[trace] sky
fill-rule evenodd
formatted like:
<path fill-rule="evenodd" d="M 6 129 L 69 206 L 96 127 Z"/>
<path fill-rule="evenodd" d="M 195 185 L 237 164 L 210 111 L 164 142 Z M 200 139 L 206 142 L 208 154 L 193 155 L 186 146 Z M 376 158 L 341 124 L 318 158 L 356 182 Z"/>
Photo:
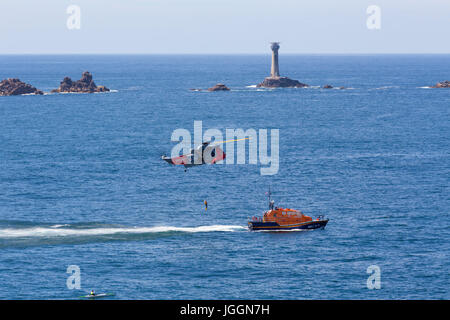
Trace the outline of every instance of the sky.
<path fill-rule="evenodd" d="M 283 53 L 351 54 L 372 53 L 450 53 L 450 0 L 280 0 L 0 0 L 0 28 L 2 35 L 0 42 L 0 54 L 73 54 L 77 53 L 116 54 L 134 53 L 141 54 L 250 54 L 268 53 L 270 41 L 281 41 Z M 374 22 L 374 11 L 367 13 L 368 7 L 374 5 L 379 8 L 379 19 Z M 79 9 L 79 20 L 70 9 L 72 5 Z M 372 22 L 368 28 L 368 19 Z"/>

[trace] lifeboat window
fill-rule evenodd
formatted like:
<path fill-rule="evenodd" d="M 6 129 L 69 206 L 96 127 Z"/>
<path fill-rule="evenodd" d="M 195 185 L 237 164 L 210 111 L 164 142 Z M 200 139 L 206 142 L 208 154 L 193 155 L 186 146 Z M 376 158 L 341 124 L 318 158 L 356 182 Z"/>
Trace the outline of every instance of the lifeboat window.
<path fill-rule="evenodd" d="M 282 212 L 282 215 L 286 215 L 286 212 Z"/>

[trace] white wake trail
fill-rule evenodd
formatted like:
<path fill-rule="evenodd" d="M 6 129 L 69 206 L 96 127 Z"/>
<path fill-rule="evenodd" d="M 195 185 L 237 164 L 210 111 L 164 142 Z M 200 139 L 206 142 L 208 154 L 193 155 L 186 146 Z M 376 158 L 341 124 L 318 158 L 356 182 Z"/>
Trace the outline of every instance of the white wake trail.
<path fill-rule="evenodd" d="M 0 229 L 0 238 L 9 238 L 50 237 L 63 237 L 92 236 L 96 236 L 120 234 L 143 234 L 152 233 L 175 232 L 197 233 L 200 232 L 228 232 L 241 231 L 247 229 L 246 227 L 235 225 L 212 225 L 210 226 L 186 227 L 160 226 L 150 227 L 141 227 L 93 228 L 79 229 L 55 227 L 39 227 L 16 229 L 10 228 Z"/>

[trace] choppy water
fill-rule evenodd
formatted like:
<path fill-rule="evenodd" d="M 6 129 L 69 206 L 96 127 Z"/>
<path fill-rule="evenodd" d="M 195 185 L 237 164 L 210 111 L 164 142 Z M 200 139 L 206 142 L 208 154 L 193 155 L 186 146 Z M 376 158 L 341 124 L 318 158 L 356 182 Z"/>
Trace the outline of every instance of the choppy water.
<path fill-rule="evenodd" d="M 426 87 L 450 78 L 450 57 L 442 55 L 418 56 L 336 56 L 280 55 L 281 73 L 313 86 L 307 89 L 260 89 L 255 87 L 269 72 L 270 56 L 0 56 L 0 78 L 17 77 L 45 91 L 56 88 L 65 75 L 78 80 L 84 70 L 91 71 L 97 84 L 114 89 L 110 94 L 80 94 L 10 97 L 0 97 L 0 299 L 35 299 L 74 298 L 91 289 L 101 292 L 114 292 L 119 299 L 449 299 L 449 257 L 450 91 Z M 188 170 L 168 166 L 159 156 L 171 150 L 170 136 L 175 128 L 193 129 L 194 120 L 202 120 L 204 128 L 280 129 L 280 169 L 276 176 L 260 176 L 260 165 L 205 166 Z M 246 230 L 247 217 L 260 214 L 267 206 L 265 194 L 270 183 L 277 203 L 302 210 L 309 215 L 325 214 L 331 219 L 325 230 L 280 233 L 250 232 Z M 69 290 L 66 286 L 68 265 L 78 265 L 81 270 L 81 290 Z M 381 290 L 368 290 L 366 268 L 375 264 L 381 268 Z M 188 89 L 209 87 L 221 81 L 231 88 L 231 92 L 195 92 Z M 325 83 L 350 88 L 345 90 L 320 90 Z M 208 199 L 208 212 L 203 207 L 203 199 Z"/>

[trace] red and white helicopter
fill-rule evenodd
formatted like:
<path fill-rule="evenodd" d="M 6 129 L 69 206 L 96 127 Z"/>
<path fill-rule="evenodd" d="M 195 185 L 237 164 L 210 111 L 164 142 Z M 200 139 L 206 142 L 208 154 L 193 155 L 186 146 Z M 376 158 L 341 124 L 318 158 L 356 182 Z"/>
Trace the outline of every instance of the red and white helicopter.
<path fill-rule="evenodd" d="M 161 159 L 168 163 L 174 165 L 183 165 L 186 171 L 187 168 L 206 164 L 214 164 L 225 159 L 226 155 L 224 151 L 219 146 L 219 144 L 237 141 L 251 139 L 249 138 L 244 138 L 242 139 L 230 140 L 211 143 L 211 141 L 204 142 L 196 148 L 191 149 L 190 153 L 175 157 L 170 157 L 163 155 Z"/>

